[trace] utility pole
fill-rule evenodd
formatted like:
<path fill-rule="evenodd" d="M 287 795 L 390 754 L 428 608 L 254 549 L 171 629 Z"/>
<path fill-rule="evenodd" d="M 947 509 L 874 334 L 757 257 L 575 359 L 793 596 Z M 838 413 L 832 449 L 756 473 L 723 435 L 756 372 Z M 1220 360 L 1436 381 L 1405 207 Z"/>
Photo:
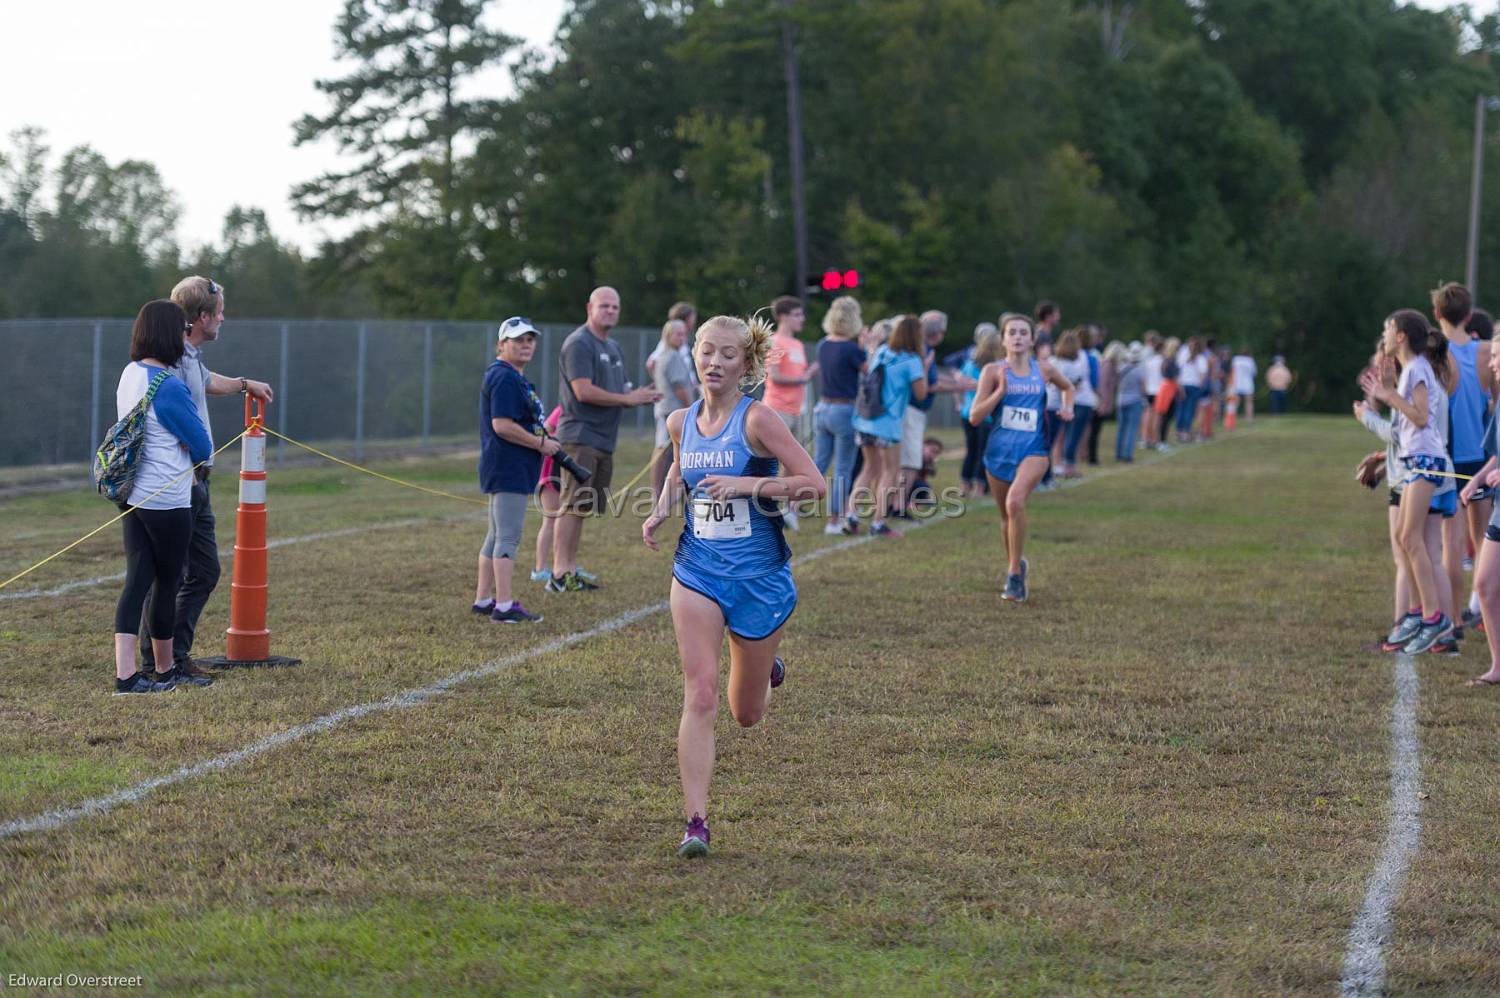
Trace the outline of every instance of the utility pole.
<path fill-rule="evenodd" d="M 1474 139 L 1467 249 L 1465 284 L 1471 294 L 1476 296 L 1479 230 L 1479 219 L 1482 185 L 1485 120 L 1486 111 L 1500 110 L 1500 97 L 1476 95 Z"/>
<path fill-rule="evenodd" d="M 801 116 L 801 99 L 796 47 L 795 26 L 786 15 L 791 6 L 791 0 L 780 0 L 783 16 L 780 23 L 788 110 L 789 150 L 796 267 L 795 286 L 797 297 L 805 302 L 808 260 L 803 138 Z"/>

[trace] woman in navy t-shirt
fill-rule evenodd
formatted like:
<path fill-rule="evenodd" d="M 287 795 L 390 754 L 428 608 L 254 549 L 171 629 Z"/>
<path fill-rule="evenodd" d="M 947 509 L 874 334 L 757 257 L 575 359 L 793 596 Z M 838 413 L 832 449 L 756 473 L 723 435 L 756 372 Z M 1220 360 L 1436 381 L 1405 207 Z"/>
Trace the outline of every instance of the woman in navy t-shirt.
<path fill-rule="evenodd" d="M 557 453 L 560 445 L 542 433 L 543 412 L 539 397 L 522 372 L 534 353 L 539 334 L 527 318 L 512 317 L 500 325 L 496 359 L 485 372 L 480 399 L 480 429 L 481 451 L 478 467 L 481 488 L 489 500 L 489 528 L 479 554 L 474 613 L 489 615 L 494 623 L 538 623 L 543 619 L 512 599 L 512 575 L 529 497 L 536 486 L 543 456 Z"/>
<path fill-rule="evenodd" d="M 866 354 L 857 341 L 863 327 L 860 307 L 854 297 L 842 296 L 833 301 L 822 323 L 827 336 L 817 345 L 817 360 L 819 367 L 819 400 L 814 410 L 815 430 L 814 462 L 820 474 L 827 476 L 831 464 L 835 473 L 828 483 L 828 520 L 824 534 L 841 534 L 849 532 L 844 516 L 857 450 L 853 425 L 854 403 Z"/>

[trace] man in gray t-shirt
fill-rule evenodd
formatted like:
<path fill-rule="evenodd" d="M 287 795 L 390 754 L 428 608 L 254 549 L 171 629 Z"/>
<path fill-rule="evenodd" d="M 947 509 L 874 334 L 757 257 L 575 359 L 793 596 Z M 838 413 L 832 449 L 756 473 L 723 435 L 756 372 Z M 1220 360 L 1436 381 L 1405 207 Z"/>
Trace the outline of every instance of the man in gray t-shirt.
<path fill-rule="evenodd" d="M 609 335 L 619 319 L 620 299 L 613 287 L 598 287 L 590 294 L 586 323 L 568 336 L 562 348 L 560 396 L 563 410 L 556 435 L 569 457 L 592 473 L 586 485 L 565 470 L 561 471 L 561 513 L 555 522 L 553 572 L 547 590 L 558 593 L 598 588 L 576 575 L 576 563 L 584 516 L 603 512 L 612 475 L 612 461 L 622 409 L 656 402 L 661 395 L 649 385 L 627 391 L 623 353 Z"/>

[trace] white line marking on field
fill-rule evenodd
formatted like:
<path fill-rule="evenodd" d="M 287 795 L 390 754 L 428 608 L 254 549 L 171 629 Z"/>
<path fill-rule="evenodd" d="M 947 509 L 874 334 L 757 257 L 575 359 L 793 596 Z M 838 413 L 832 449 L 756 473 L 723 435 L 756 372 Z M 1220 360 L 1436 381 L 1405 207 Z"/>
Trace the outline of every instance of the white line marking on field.
<path fill-rule="evenodd" d="M 620 629 L 669 608 L 664 600 L 625 612 L 598 625 L 450 675 L 428 685 L 399 692 L 382 699 L 348 707 L 265 737 L 246 746 L 135 784 L 104 796 L 86 800 L 78 804 L 0 824 L 0 841 L 31 832 L 52 831 L 87 817 L 106 814 L 121 806 L 138 803 L 154 791 L 234 766 L 271 750 L 332 729 L 366 715 L 418 706 L 460 685 L 489 677 L 523 662 Z M 877 540 L 866 533 L 794 557 L 791 564 L 795 567 Z M 1100 471 L 1086 478 L 1062 482 L 1063 487 L 1073 487 L 1137 467 L 1151 467 L 1159 460 Z M 913 525 L 913 529 L 936 525 L 959 517 L 938 516 Z M 308 536 L 320 538 L 343 532 Z M 391 527 L 404 524 L 392 523 L 378 526 Z M 375 528 L 350 528 L 350 532 Z"/>
<path fill-rule="evenodd" d="M 401 528 L 439 522 L 452 522 L 480 518 L 472 515 L 461 515 L 433 518 L 416 518 L 341 529 L 275 540 L 267 543 L 267 549 L 319 541 L 360 534 L 366 532 Z M 60 596 L 77 590 L 124 580 L 125 572 L 65 583 L 55 588 L 44 590 L 28 590 L 11 593 L 0 592 L 0 601 Z M 232 546 L 220 552 L 220 561 L 230 560 L 232 556 Z"/>
<path fill-rule="evenodd" d="M 1364 904 L 1350 931 L 1340 987 L 1344 996 L 1384 995 L 1386 972 L 1384 950 L 1391 936 L 1391 909 L 1398 896 L 1412 857 L 1416 853 L 1421 834 L 1420 751 L 1417 727 L 1419 680 L 1412 656 L 1400 654 L 1393 669 L 1396 692 L 1391 715 L 1391 810 L 1387 835 L 1382 854 L 1368 882 Z"/>

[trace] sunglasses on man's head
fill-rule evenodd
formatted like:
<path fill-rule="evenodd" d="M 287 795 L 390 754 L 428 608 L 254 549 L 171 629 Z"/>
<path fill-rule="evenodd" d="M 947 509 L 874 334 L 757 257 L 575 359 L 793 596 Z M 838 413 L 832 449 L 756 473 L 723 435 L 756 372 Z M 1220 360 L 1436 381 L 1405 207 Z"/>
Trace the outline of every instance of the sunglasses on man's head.
<path fill-rule="evenodd" d="M 208 288 L 210 295 L 217 296 L 222 292 L 222 287 L 218 285 L 211 279 L 206 279 L 208 282 Z"/>

